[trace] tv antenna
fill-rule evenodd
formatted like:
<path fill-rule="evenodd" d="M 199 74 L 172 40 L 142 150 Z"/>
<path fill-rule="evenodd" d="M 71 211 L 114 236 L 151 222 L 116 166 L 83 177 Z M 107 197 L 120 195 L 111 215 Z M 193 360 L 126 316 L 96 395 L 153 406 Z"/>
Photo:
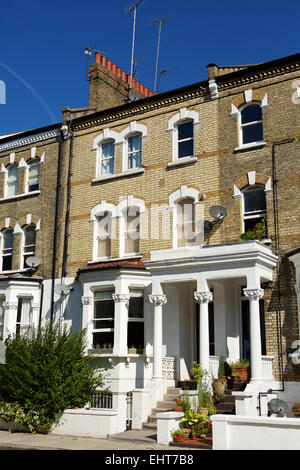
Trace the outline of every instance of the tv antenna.
<path fill-rule="evenodd" d="M 89 57 L 92 56 L 93 51 L 95 51 L 96 45 L 92 47 L 89 47 L 87 44 L 85 48 L 86 64 L 86 81 L 88 81 L 88 71 L 90 63 L 89 61 Z"/>
<path fill-rule="evenodd" d="M 134 54 L 135 38 L 136 18 L 136 13 L 138 6 L 145 0 L 139 0 L 138 2 L 134 4 L 131 8 L 128 9 L 128 14 L 131 15 L 132 11 L 134 15 L 133 26 L 132 46 L 131 63 L 130 82 L 130 87 L 131 89 L 132 81 L 133 68 L 134 60 Z"/>
<path fill-rule="evenodd" d="M 159 88 L 161 77 L 164 74 L 172 70 L 175 70 L 175 67 L 168 69 L 164 69 L 160 72 L 158 82 L 157 89 L 157 93 L 159 92 Z"/>
<path fill-rule="evenodd" d="M 158 72 L 158 61 L 159 57 L 160 41 L 161 33 L 162 23 L 171 18 L 170 16 L 167 16 L 165 17 L 153 20 L 152 23 L 153 25 L 158 24 L 159 24 L 158 39 L 157 48 L 156 63 L 155 72 L 154 89 L 154 93 L 156 92 L 157 70 Z"/>

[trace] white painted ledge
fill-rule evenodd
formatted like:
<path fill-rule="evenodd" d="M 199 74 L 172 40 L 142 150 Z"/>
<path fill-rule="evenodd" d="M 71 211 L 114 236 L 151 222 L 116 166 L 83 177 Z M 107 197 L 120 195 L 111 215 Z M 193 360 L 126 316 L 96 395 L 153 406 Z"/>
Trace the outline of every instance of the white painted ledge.
<path fill-rule="evenodd" d="M 171 162 L 169 162 L 167 166 L 170 167 L 180 166 L 183 165 L 191 163 L 194 163 L 198 161 L 198 158 L 194 156 L 190 157 L 187 157 L 179 158 Z"/>
<path fill-rule="evenodd" d="M 42 192 L 39 190 L 35 191 L 34 191 L 26 193 L 19 194 L 12 196 L 8 197 L 0 198 L 0 202 L 8 202 L 12 200 L 20 199 L 20 198 L 36 196 L 40 194 Z"/>
<path fill-rule="evenodd" d="M 234 151 L 241 151 L 245 150 L 258 148 L 263 147 L 267 144 L 266 143 L 265 141 L 260 141 L 262 142 L 255 142 L 239 146 L 234 149 Z"/>
<path fill-rule="evenodd" d="M 97 177 L 92 180 L 92 183 L 99 183 L 107 181 L 124 177 L 136 175 L 141 174 L 145 172 L 145 168 L 135 168 L 137 169 L 127 170 L 121 173 L 111 174 L 104 176 Z"/>

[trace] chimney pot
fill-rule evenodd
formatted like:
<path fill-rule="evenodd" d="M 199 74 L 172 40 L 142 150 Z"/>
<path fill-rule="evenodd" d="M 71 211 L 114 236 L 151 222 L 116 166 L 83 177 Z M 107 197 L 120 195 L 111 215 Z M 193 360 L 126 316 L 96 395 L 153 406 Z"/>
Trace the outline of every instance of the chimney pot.
<path fill-rule="evenodd" d="M 95 64 L 100 64 L 101 62 L 101 54 L 100 52 L 96 52 L 95 55 Z"/>
<path fill-rule="evenodd" d="M 146 97 L 148 97 L 149 89 L 146 87 L 144 87 L 144 91 L 143 92 Z"/>
<path fill-rule="evenodd" d="M 121 78 L 121 75 L 122 71 L 120 67 L 117 67 L 117 68 L 116 72 L 117 76 Z"/>
<path fill-rule="evenodd" d="M 112 63 L 110 60 L 107 60 L 106 64 L 106 68 L 110 71 L 111 71 L 111 67 Z"/>
<path fill-rule="evenodd" d="M 104 56 L 101 57 L 101 62 L 102 66 L 106 67 L 106 57 Z"/>
<path fill-rule="evenodd" d="M 153 92 L 151 91 L 149 91 L 148 95 L 150 98 L 153 94 Z"/>
<path fill-rule="evenodd" d="M 125 71 L 122 71 L 121 76 L 122 80 L 125 82 L 127 82 L 127 75 Z"/>
<path fill-rule="evenodd" d="M 111 69 L 112 73 L 116 74 L 116 67 L 117 69 L 116 64 L 112 64 Z"/>

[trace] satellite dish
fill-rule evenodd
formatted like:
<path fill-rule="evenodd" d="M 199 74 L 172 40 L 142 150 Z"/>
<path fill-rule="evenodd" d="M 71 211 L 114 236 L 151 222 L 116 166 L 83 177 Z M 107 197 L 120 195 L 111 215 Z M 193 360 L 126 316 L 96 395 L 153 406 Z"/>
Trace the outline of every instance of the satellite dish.
<path fill-rule="evenodd" d="M 209 212 L 211 216 L 215 219 L 220 220 L 224 218 L 227 214 L 227 213 L 226 209 L 222 206 L 216 205 L 217 206 L 212 206 L 209 208 Z"/>
<path fill-rule="evenodd" d="M 70 292 L 71 288 L 68 286 L 64 284 L 57 284 L 54 289 L 55 293 L 60 296 L 66 295 Z"/>
<path fill-rule="evenodd" d="M 136 92 L 132 91 L 131 91 L 128 96 L 130 101 L 136 101 L 140 99 L 140 97 Z"/>
<path fill-rule="evenodd" d="M 278 417 L 282 417 L 287 416 L 289 411 L 287 403 L 282 400 L 278 399 L 273 399 L 268 402 L 268 406 L 271 412 L 271 414 L 275 414 Z"/>
<path fill-rule="evenodd" d="M 34 256 L 31 256 L 26 259 L 26 263 L 29 267 L 34 268 L 38 267 L 40 264 L 40 259 Z"/>

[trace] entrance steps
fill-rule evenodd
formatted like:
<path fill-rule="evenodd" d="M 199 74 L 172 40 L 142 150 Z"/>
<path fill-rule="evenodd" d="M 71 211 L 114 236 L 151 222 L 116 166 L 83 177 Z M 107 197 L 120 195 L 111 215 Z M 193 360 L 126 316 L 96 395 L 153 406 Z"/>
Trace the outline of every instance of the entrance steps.
<path fill-rule="evenodd" d="M 167 392 L 164 396 L 162 401 L 159 401 L 154 409 L 152 409 L 151 414 L 148 418 L 148 421 L 145 423 L 143 423 L 143 430 L 147 430 L 151 429 L 155 431 L 157 430 L 157 419 L 156 415 L 161 412 L 172 411 L 174 410 L 174 402 L 176 399 L 180 399 L 180 388 L 172 387 L 168 387 Z"/>

